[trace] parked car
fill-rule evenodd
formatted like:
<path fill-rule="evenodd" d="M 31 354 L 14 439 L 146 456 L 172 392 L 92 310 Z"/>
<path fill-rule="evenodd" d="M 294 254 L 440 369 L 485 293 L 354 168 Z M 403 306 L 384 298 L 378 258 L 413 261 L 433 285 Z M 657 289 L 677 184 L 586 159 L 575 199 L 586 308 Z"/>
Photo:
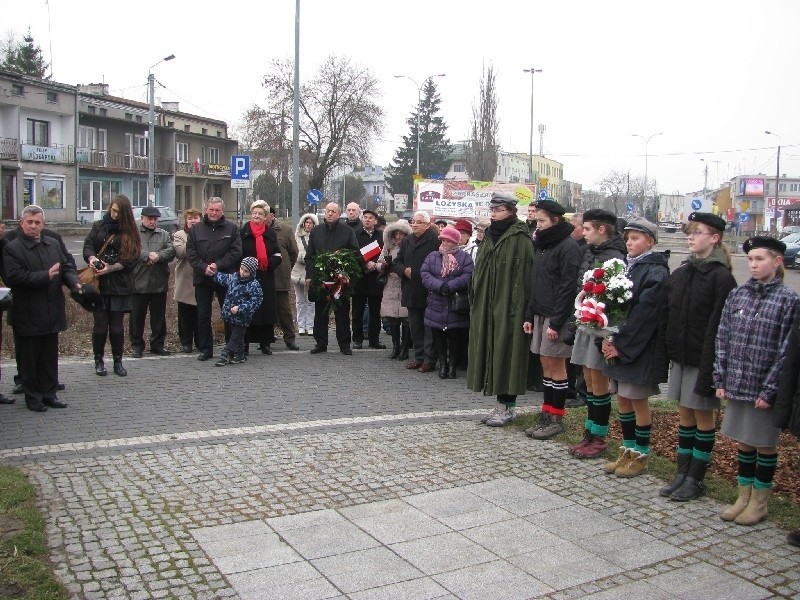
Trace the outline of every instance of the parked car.
<path fill-rule="evenodd" d="M 800 232 L 792 233 L 782 238 L 779 240 L 786 244 L 786 251 L 784 255 L 784 266 L 787 268 L 797 268 L 797 256 L 800 251 Z"/>
<path fill-rule="evenodd" d="M 165 230 L 171 234 L 177 231 L 180 227 L 177 215 L 173 208 L 162 206 L 155 206 L 160 211 L 161 215 L 158 222 L 158 227 Z M 142 207 L 135 207 L 133 210 L 134 217 L 137 222 L 140 222 L 141 218 Z"/>
<path fill-rule="evenodd" d="M 783 228 L 781 232 L 781 239 L 788 236 L 792 234 L 800 233 L 800 225 L 791 225 Z"/>

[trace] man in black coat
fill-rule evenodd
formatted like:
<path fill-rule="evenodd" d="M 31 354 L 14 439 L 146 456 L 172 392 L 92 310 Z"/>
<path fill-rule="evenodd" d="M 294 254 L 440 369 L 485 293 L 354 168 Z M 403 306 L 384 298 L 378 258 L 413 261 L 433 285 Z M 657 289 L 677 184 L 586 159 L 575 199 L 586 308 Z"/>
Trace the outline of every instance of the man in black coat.
<path fill-rule="evenodd" d="M 437 358 L 433 345 L 431 329 L 424 326 L 424 315 L 427 304 L 428 291 L 424 286 L 421 279 L 421 268 L 426 257 L 433 251 L 438 251 L 440 245 L 437 228 L 431 225 L 429 213 L 419 210 L 413 215 L 411 223 L 412 234 L 403 240 L 397 257 L 393 262 L 392 269 L 401 279 L 401 304 L 408 309 L 410 330 L 414 345 L 415 359 L 406 364 L 407 369 L 417 369 L 425 374 L 434 370 Z"/>
<path fill-rule="evenodd" d="M 314 227 L 309 235 L 308 245 L 305 259 L 306 269 L 306 283 L 307 289 L 311 284 L 315 263 L 316 255 L 320 252 L 331 252 L 342 249 L 351 249 L 360 257 L 360 250 L 354 230 L 344 222 L 340 221 L 341 209 L 336 203 L 328 203 L 325 208 L 325 218 L 323 223 Z M 316 346 L 311 350 L 312 354 L 327 352 L 329 315 L 326 299 L 316 297 L 315 302 L 314 335 Z M 336 336 L 341 352 L 346 355 L 352 355 L 350 325 L 350 302 L 349 298 L 342 298 L 339 307 L 335 310 Z"/>
<path fill-rule="evenodd" d="M 190 229 L 187 240 L 187 258 L 194 271 L 193 281 L 197 306 L 199 360 L 204 361 L 213 357 L 213 336 L 211 324 L 212 304 L 215 295 L 220 306 L 224 303 L 226 288 L 213 282 L 213 278 L 216 273 L 233 273 L 238 269 L 242 254 L 242 247 L 240 233 L 236 224 L 225 219 L 224 214 L 224 201 L 218 197 L 213 197 L 208 200 L 205 217 Z M 230 335 L 227 321 L 225 322 L 226 340 Z"/>
<path fill-rule="evenodd" d="M 27 407 L 34 412 L 45 412 L 47 407 L 63 408 L 67 405 L 57 399 L 58 377 L 58 334 L 67 328 L 64 293 L 61 289 L 62 284 L 77 293 L 82 289 L 74 264 L 67 259 L 58 243 L 51 236 L 43 236 L 44 220 L 43 210 L 38 205 L 29 205 L 23 209 L 20 221 L 21 235 L 6 244 L 3 250 L 3 262 L 6 283 L 11 289 L 15 299 L 11 311 L 17 342 L 16 350 L 21 370 L 21 379 Z"/>
<path fill-rule="evenodd" d="M 364 271 L 361 279 L 355 283 L 353 290 L 352 332 L 353 348 L 362 349 L 364 338 L 364 330 L 363 326 L 365 307 L 369 308 L 368 341 L 370 348 L 383 349 L 387 347 L 379 342 L 381 322 L 380 310 L 383 293 L 383 288 L 378 282 L 378 274 L 376 260 L 383 246 L 383 238 L 382 233 L 376 229 L 378 214 L 368 209 L 363 211 L 362 218 L 362 225 L 354 229 L 361 254 L 365 261 Z"/>

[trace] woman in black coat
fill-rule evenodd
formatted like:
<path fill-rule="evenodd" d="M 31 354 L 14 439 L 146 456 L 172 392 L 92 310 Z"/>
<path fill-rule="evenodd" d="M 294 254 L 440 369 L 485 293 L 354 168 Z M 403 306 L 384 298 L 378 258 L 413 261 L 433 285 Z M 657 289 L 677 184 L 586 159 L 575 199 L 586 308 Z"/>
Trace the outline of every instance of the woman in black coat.
<path fill-rule="evenodd" d="M 270 345 L 274 340 L 274 325 L 277 321 L 276 297 L 274 271 L 282 260 L 276 233 L 265 224 L 269 207 L 263 200 L 257 200 L 251 206 L 251 220 L 241 228 L 242 258 L 250 256 L 255 257 L 259 263 L 257 278 L 263 293 L 263 300 L 247 330 L 245 341 L 245 354 L 251 342 L 258 342 L 260 351 L 265 354 L 271 354 Z"/>
<path fill-rule="evenodd" d="M 774 406 L 774 425 L 788 431 L 793 435 L 800 438 L 800 315 L 795 320 L 787 342 L 786 354 L 782 369 L 778 392 Z M 792 545 L 800 547 L 800 529 L 796 529 L 787 535 L 787 541 Z"/>
<path fill-rule="evenodd" d="M 95 222 L 84 243 L 83 256 L 86 264 L 95 269 L 99 279 L 103 308 L 93 311 L 94 321 L 92 340 L 96 374 L 102 376 L 107 374 L 104 364 L 104 353 L 106 337 L 110 338 L 115 373 L 120 376 L 128 375 L 121 363 L 124 345 L 124 315 L 132 310 L 132 295 L 134 291 L 134 267 L 139 259 L 141 241 L 129 199 L 123 195 L 118 195 L 111 199 L 108 209 L 101 220 Z"/>

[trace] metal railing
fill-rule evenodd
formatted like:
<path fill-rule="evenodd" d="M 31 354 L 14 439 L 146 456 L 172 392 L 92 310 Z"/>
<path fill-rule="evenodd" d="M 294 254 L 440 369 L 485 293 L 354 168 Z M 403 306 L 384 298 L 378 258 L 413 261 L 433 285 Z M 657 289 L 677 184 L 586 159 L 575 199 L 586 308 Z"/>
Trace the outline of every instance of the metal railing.
<path fill-rule="evenodd" d="M 112 152 L 86 148 L 77 148 L 76 153 L 76 159 L 79 164 L 101 169 L 106 169 L 117 171 L 148 172 L 148 157 L 119 152 Z M 155 172 L 161 174 L 174 174 L 175 170 L 174 160 L 170 158 L 155 157 Z"/>

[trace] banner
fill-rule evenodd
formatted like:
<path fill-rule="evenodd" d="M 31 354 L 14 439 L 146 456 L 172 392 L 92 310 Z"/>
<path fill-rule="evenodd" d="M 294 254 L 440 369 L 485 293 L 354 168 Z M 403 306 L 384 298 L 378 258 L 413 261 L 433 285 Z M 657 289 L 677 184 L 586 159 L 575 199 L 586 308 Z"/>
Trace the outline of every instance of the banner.
<path fill-rule="evenodd" d="M 488 203 L 494 193 L 504 193 L 512 195 L 518 200 L 518 207 L 525 207 L 536 198 L 537 184 L 529 183 L 507 183 L 419 179 L 415 183 L 414 211 L 421 210 L 429 212 L 432 216 L 456 219 L 461 218 L 476 220 L 489 217 L 490 213 Z"/>

